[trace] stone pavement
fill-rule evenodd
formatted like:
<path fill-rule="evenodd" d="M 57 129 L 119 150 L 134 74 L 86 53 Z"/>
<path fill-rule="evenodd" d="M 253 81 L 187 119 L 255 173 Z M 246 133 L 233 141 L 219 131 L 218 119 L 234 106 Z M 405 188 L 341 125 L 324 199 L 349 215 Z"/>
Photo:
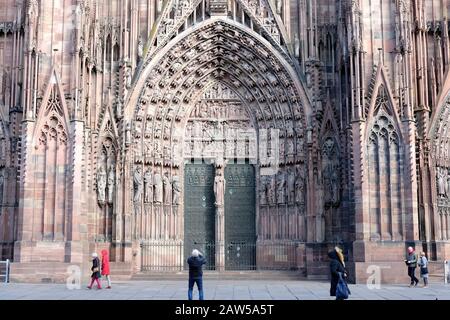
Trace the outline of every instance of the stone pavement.
<path fill-rule="evenodd" d="M 187 280 L 163 281 L 137 281 L 115 282 L 111 290 L 104 289 L 100 290 L 95 289 L 89 290 L 84 286 L 79 290 L 68 290 L 64 284 L 26 284 L 22 283 L 0 284 L 0 300 L 94 300 L 187 300 Z M 329 295 L 329 283 L 324 281 L 281 281 L 241 280 L 237 281 L 227 280 L 208 280 L 205 284 L 205 300 L 333 300 Z M 365 284 L 349 285 L 352 294 L 350 300 L 450 300 L 450 286 L 442 283 L 432 283 L 429 288 L 410 288 L 406 285 L 381 285 L 380 289 L 369 290 Z M 193 297 L 198 298 L 198 293 L 195 288 Z"/>

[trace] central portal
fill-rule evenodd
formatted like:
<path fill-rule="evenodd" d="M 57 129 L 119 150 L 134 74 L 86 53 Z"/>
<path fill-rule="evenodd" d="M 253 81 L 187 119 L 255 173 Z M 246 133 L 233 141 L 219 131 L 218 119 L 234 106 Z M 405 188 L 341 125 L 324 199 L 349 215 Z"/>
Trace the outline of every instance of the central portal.
<path fill-rule="evenodd" d="M 255 173 L 252 163 L 256 155 L 256 131 L 247 109 L 239 96 L 223 83 L 214 83 L 204 91 L 202 96 L 193 108 L 186 124 L 184 138 L 185 180 L 185 242 L 185 255 L 188 256 L 194 247 L 205 253 L 208 264 L 206 268 L 220 270 L 233 270 L 254 269 L 256 264 L 255 253 L 256 240 Z"/>

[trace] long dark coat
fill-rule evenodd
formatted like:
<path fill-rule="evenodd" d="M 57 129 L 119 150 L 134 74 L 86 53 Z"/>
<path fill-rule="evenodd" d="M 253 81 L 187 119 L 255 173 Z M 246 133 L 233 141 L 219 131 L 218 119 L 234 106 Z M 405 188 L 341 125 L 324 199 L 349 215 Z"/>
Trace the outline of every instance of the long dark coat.
<path fill-rule="evenodd" d="M 92 260 L 92 262 L 93 264 L 91 268 L 92 273 L 91 277 L 97 279 L 101 277 L 100 270 L 100 261 L 98 257 L 97 257 Z M 95 268 L 98 268 L 98 271 L 93 272 Z"/>
<path fill-rule="evenodd" d="M 345 268 L 339 259 L 337 254 L 336 251 L 332 251 L 328 253 L 329 258 L 331 259 L 330 264 L 331 279 L 330 296 L 336 296 L 336 291 L 337 285 L 339 281 L 339 273 L 342 273 L 342 277 L 346 272 Z"/>

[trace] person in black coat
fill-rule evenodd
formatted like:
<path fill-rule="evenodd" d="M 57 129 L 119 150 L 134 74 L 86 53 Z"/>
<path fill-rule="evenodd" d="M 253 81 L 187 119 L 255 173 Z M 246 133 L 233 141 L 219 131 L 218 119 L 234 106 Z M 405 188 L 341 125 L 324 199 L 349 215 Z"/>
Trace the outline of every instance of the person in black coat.
<path fill-rule="evenodd" d="M 188 297 L 191 301 L 193 297 L 193 289 L 195 282 L 199 291 L 199 300 L 204 300 L 203 286 L 202 275 L 203 277 L 202 267 L 206 262 L 203 256 L 198 250 L 194 249 L 191 255 L 187 260 L 189 267 L 189 276 Z"/>
<path fill-rule="evenodd" d="M 97 253 L 93 253 L 92 256 L 92 264 L 91 271 L 93 272 L 91 276 L 91 282 L 89 286 L 88 285 L 88 289 L 91 289 L 95 280 L 97 284 L 98 289 L 102 289 L 101 286 L 99 279 L 101 277 L 100 270 L 100 261 L 98 257 Z"/>
<path fill-rule="evenodd" d="M 339 280 L 339 273 L 341 273 L 345 280 L 346 277 L 347 279 L 348 274 L 346 268 L 345 270 L 345 266 L 344 257 L 342 251 L 339 247 L 334 247 L 336 248 L 332 251 L 328 253 L 329 258 L 331 259 L 330 264 L 331 279 L 330 296 L 336 296 L 336 291 Z"/>

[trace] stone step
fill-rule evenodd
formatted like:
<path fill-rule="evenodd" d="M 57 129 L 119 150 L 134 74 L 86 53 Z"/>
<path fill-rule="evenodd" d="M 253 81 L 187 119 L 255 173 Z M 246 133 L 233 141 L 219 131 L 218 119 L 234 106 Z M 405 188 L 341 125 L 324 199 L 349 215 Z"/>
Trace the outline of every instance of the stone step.
<path fill-rule="evenodd" d="M 303 273 L 291 271 L 281 272 L 275 272 L 267 271 L 269 272 L 247 271 L 225 271 L 221 272 L 215 271 L 203 271 L 203 278 L 211 280 L 302 280 L 306 279 Z M 138 273 L 132 276 L 132 280 L 146 281 L 165 280 L 184 280 L 188 278 L 188 271 L 170 272 L 152 272 L 144 272 Z"/>

